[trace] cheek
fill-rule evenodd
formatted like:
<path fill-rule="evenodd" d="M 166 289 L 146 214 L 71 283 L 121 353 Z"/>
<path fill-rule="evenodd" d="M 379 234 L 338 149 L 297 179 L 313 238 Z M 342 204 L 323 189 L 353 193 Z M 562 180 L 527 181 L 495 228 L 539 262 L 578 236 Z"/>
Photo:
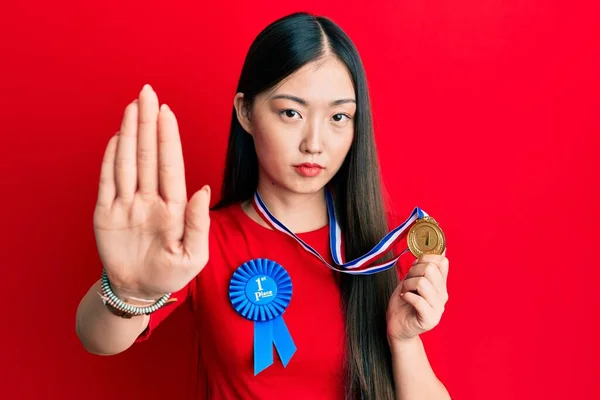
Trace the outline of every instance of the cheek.
<path fill-rule="evenodd" d="M 284 165 L 288 163 L 293 150 L 293 145 L 292 141 L 286 139 L 285 132 L 279 132 L 273 129 L 273 123 L 270 130 L 264 126 L 257 126 L 254 136 L 254 141 L 256 152 L 258 156 L 260 164 L 271 172 L 275 172 L 274 169 L 280 169 Z"/>
<path fill-rule="evenodd" d="M 255 135 L 255 139 L 254 139 L 256 151 L 259 157 L 276 158 L 281 158 L 288 154 L 289 154 L 289 149 L 290 143 L 285 141 L 280 135 L 274 135 L 263 132 L 262 133 Z"/>
<path fill-rule="evenodd" d="M 269 154 L 273 149 L 271 148 L 275 147 L 272 138 L 274 136 L 272 132 L 268 129 L 269 125 L 269 121 L 266 121 L 262 118 L 255 121 L 253 137 L 254 142 L 256 151 L 259 157 L 264 154 Z"/>
<path fill-rule="evenodd" d="M 341 163 L 345 158 L 352 144 L 353 140 L 353 133 L 351 132 L 347 134 L 340 135 L 334 143 L 331 149 L 332 151 L 332 156 L 337 162 Z"/>

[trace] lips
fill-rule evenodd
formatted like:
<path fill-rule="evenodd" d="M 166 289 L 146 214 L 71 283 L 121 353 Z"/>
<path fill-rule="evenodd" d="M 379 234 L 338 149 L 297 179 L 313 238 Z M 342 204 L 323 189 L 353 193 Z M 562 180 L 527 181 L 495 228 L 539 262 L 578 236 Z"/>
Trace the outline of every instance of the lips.
<path fill-rule="evenodd" d="M 323 169 L 324 167 L 319 164 L 315 163 L 301 163 L 303 164 L 295 165 L 295 167 L 315 168 L 318 168 Z"/>
<path fill-rule="evenodd" d="M 320 165 L 315 163 L 301 163 L 303 164 L 296 165 L 294 166 L 296 170 L 301 176 L 306 177 L 314 177 L 320 174 L 323 169 L 325 168 Z"/>

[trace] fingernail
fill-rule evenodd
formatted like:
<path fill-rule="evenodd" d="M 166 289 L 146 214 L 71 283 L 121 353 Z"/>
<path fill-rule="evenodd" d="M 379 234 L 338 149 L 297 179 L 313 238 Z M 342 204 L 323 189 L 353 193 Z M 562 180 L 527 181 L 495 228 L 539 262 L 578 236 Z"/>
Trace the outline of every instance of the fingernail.
<path fill-rule="evenodd" d="M 149 84 L 145 84 L 143 87 L 142 91 L 147 90 L 152 90 L 152 88 Z"/>
<path fill-rule="evenodd" d="M 417 264 L 419 261 L 419 259 L 415 259 L 417 260 L 414 260 L 412 264 L 413 266 Z"/>
<path fill-rule="evenodd" d="M 164 104 L 162 104 L 160 108 L 160 111 L 163 112 L 169 110 L 170 110 L 170 109 L 166 103 Z"/>

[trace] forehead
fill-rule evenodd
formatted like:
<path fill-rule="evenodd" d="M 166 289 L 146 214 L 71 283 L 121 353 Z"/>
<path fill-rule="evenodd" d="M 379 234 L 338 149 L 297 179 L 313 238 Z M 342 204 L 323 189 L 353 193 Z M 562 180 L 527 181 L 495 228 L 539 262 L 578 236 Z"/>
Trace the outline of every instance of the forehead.
<path fill-rule="evenodd" d="M 350 74 L 345 65 L 336 58 L 329 57 L 325 59 L 312 62 L 307 64 L 286 78 L 269 93 L 269 97 L 282 93 L 291 94 L 305 99 L 310 102 L 311 99 L 331 101 L 343 98 L 354 98 L 354 88 Z"/>

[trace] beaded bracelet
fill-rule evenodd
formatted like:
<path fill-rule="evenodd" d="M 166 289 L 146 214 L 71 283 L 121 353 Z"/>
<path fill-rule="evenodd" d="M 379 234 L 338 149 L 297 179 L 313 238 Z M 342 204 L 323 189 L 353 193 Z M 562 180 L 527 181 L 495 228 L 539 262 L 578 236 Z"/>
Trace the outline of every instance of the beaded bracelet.
<path fill-rule="evenodd" d="M 147 315 L 156 311 L 167 303 L 172 293 L 165 294 L 152 305 L 144 307 L 135 306 L 124 302 L 115 295 L 111 289 L 109 280 L 105 270 L 103 268 L 101 284 L 102 288 L 102 299 L 105 305 L 109 305 L 113 308 L 126 314 L 137 316 L 142 315 Z"/>

